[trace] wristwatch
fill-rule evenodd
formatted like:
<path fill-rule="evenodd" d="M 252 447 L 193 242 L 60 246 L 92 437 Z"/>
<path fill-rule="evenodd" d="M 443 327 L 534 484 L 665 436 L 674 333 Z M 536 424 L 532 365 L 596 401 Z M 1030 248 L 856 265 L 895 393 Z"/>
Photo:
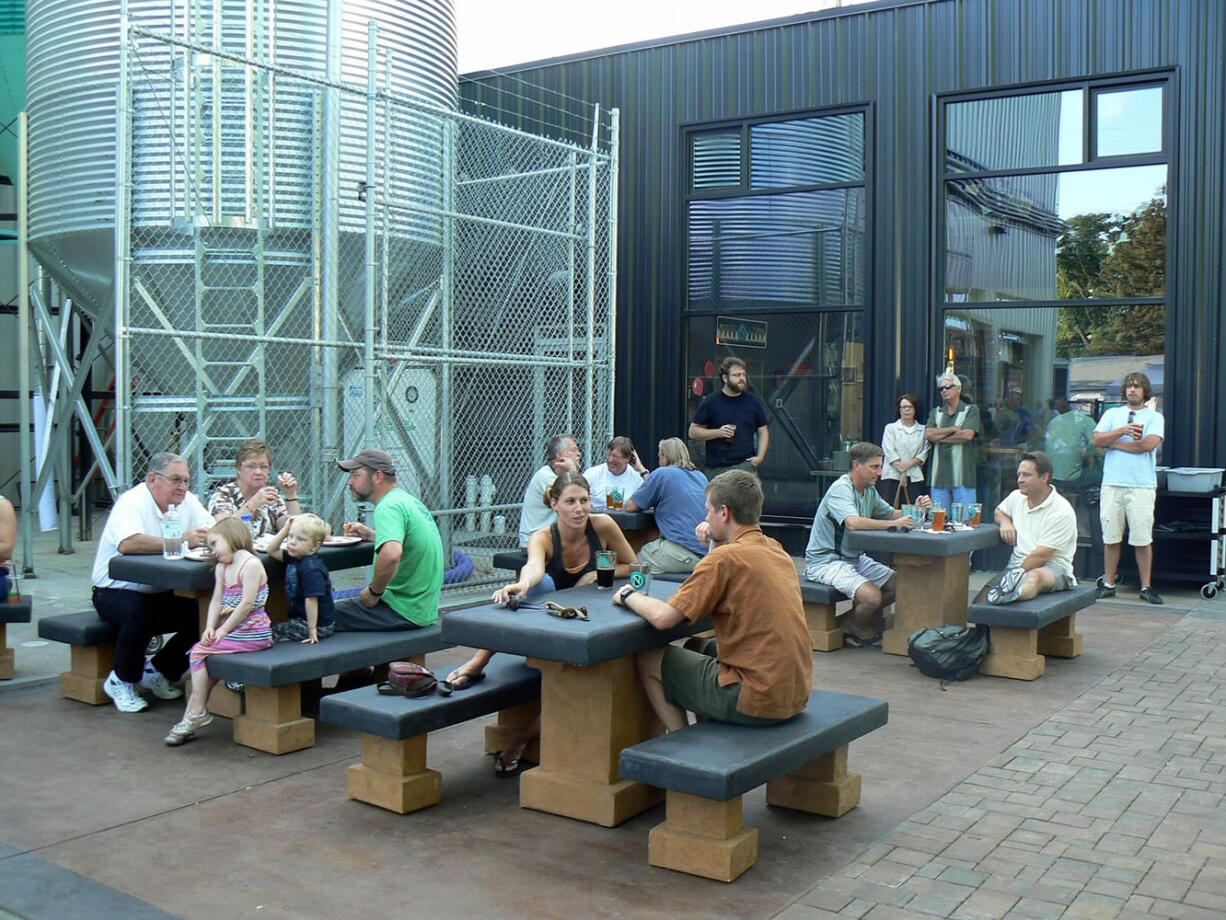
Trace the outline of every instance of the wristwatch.
<path fill-rule="evenodd" d="M 621 599 L 623 606 L 626 602 L 626 599 L 630 594 L 637 593 L 637 589 L 632 586 L 633 585 L 625 584 L 619 590 L 618 595 Z"/>
<path fill-rule="evenodd" d="M 381 597 L 384 593 L 383 591 L 375 591 L 372 585 L 368 585 L 367 589 L 373 596 L 377 597 Z"/>

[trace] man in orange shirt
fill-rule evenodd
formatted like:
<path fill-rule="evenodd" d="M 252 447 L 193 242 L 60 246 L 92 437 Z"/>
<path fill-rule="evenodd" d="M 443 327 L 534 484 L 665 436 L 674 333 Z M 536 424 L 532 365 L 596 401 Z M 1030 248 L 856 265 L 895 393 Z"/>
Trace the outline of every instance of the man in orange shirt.
<path fill-rule="evenodd" d="M 762 489 L 754 475 L 737 469 L 715 477 L 706 488 L 707 518 L 698 527 L 700 540 L 710 539 L 713 548 L 696 566 L 692 575 L 667 601 L 639 593 L 627 584 L 612 599 L 663 631 L 712 614 L 717 638 L 703 652 L 669 645 L 641 652 L 637 660 L 639 673 L 652 706 L 670 732 L 686 726 L 688 709 L 713 720 L 751 725 L 775 724 L 803 711 L 812 689 L 812 656 L 797 572 L 791 558 L 776 540 L 766 537 L 758 525 L 763 501 Z"/>

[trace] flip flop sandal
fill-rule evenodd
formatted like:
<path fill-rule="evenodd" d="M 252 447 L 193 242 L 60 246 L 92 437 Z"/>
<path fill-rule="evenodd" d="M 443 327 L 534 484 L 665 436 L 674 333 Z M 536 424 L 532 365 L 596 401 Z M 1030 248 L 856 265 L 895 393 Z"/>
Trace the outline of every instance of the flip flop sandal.
<path fill-rule="evenodd" d="M 440 694 L 447 695 L 454 691 L 462 691 L 485 679 L 486 675 L 484 671 L 470 674 L 463 672 L 459 673 L 460 682 L 454 682 L 450 680 L 446 680 L 439 682 Z"/>
<path fill-rule="evenodd" d="M 843 640 L 845 646 L 853 648 L 864 648 L 876 646 L 880 644 L 882 640 L 882 634 L 876 634 L 870 637 L 861 637 L 849 631 L 844 633 Z"/>
<path fill-rule="evenodd" d="M 590 620 L 585 606 L 575 607 L 569 607 L 549 600 L 545 605 L 547 612 L 553 616 L 564 619 L 580 619 L 586 621 Z"/>
<path fill-rule="evenodd" d="M 526 760 L 521 756 L 514 759 L 504 760 L 502 756 L 503 751 L 495 752 L 495 775 L 500 778 L 511 778 L 519 775 L 534 764 Z"/>

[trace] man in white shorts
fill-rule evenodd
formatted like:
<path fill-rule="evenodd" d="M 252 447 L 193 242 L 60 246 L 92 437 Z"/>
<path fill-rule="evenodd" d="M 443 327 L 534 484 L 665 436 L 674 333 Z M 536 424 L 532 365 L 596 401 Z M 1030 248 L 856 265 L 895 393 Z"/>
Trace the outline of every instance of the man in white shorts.
<path fill-rule="evenodd" d="M 1103 413 L 1093 435 L 1093 447 L 1105 449 L 1100 506 L 1105 573 L 1098 581 L 1098 598 L 1114 597 L 1125 526 L 1136 555 L 1141 599 L 1153 604 L 1163 604 L 1162 599 L 1151 585 L 1153 558 L 1152 533 L 1156 495 L 1156 452 L 1164 437 L 1164 417 L 1146 405 L 1153 395 L 1151 382 L 1144 373 L 1134 372 L 1125 376 L 1122 384 L 1126 405 L 1112 408 Z"/>
<path fill-rule="evenodd" d="M 1076 585 L 1073 563 L 1077 542 L 1076 514 L 1071 505 L 1051 484 L 1053 466 L 1049 455 L 1040 451 L 1022 453 L 1017 472 L 1018 489 L 1009 494 L 995 509 L 995 518 L 1003 542 L 1014 547 L 1007 567 L 996 582 L 985 587 L 981 595 L 991 604 L 1004 604 L 1031 599 L 1042 593 L 1066 590 Z"/>
<path fill-rule="evenodd" d="M 894 571 L 868 556 L 843 548 L 843 536 L 847 530 L 913 529 L 915 522 L 881 498 L 875 487 L 883 469 L 884 453 L 880 446 L 860 441 L 849 450 L 851 469 L 828 488 L 817 510 L 805 556 L 807 580 L 831 586 L 853 600 L 850 622 L 844 632 L 844 643 L 854 648 L 879 644 L 884 628 L 883 608 L 894 602 L 895 589 Z M 916 504 L 931 508 L 931 500 L 922 495 Z"/>

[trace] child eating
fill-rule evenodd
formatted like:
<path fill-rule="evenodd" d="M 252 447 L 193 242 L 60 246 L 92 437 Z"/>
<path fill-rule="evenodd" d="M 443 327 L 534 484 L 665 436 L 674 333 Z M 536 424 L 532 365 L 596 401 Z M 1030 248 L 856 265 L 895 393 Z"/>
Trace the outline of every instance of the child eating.
<path fill-rule="evenodd" d="M 330 531 L 329 524 L 314 514 L 302 514 L 289 519 L 279 532 L 275 534 L 267 550 L 271 557 L 286 564 L 285 587 L 290 607 L 290 616 L 285 622 L 273 624 L 273 638 L 278 641 L 300 641 L 305 644 L 314 644 L 334 631 L 333 597 L 329 571 L 316 554 Z"/>

